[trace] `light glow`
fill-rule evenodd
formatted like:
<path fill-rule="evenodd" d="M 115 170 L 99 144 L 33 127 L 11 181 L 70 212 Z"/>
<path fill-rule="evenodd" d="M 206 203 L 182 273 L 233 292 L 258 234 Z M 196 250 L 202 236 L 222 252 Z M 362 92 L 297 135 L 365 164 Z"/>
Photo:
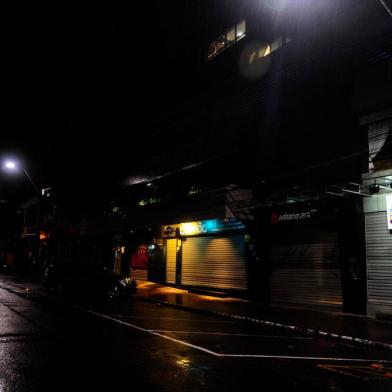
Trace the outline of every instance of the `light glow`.
<path fill-rule="evenodd" d="M 16 169 L 16 163 L 12 161 L 8 161 L 5 163 L 5 167 L 8 169 L 9 169 L 13 170 Z"/>
<path fill-rule="evenodd" d="M 214 220 L 207 220 L 203 221 L 204 231 L 207 232 L 215 232 L 219 230 L 219 228 L 218 223 L 219 223 L 217 219 L 212 219 Z"/>
<path fill-rule="evenodd" d="M 183 235 L 197 235 L 201 233 L 202 232 L 202 228 L 201 227 L 200 222 L 188 222 L 186 223 L 181 223 L 180 226 L 180 234 Z"/>

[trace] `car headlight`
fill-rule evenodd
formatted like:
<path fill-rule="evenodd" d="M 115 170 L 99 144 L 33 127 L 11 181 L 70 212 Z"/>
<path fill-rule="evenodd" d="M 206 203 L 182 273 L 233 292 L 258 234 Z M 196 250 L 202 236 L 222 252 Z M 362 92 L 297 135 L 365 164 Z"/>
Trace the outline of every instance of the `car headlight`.
<path fill-rule="evenodd" d="M 132 279 L 128 277 L 125 278 L 121 280 L 121 284 L 124 286 L 131 286 L 132 284 Z"/>

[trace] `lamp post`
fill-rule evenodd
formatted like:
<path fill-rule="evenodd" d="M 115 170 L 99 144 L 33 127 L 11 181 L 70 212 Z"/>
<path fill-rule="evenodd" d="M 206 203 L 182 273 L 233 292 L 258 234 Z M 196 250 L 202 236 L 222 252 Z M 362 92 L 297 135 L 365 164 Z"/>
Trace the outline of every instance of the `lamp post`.
<path fill-rule="evenodd" d="M 38 272 L 41 265 L 39 254 L 40 254 L 40 240 L 39 242 L 42 219 L 41 221 L 42 208 L 44 207 L 42 194 L 30 175 L 27 170 L 20 161 L 12 159 L 7 159 L 3 161 L 3 170 L 10 173 L 19 174 L 23 172 L 33 187 L 35 192 L 38 197 L 30 200 L 22 204 L 23 216 L 23 223 L 21 229 L 21 233 L 20 237 L 24 240 L 20 242 L 19 241 L 18 246 L 22 250 L 21 254 L 25 256 L 20 258 L 23 260 L 21 265 L 28 268 L 30 272 L 34 273 Z"/>
<path fill-rule="evenodd" d="M 7 160 L 4 164 L 4 168 L 8 171 L 18 171 L 18 170 L 20 167 L 20 165 L 15 161 L 11 160 Z M 30 175 L 24 167 L 21 167 L 21 169 L 22 169 L 28 180 L 29 180 L 38 196 L 41 196 L 40 190 L 39 189 L 32 179 Z"/>

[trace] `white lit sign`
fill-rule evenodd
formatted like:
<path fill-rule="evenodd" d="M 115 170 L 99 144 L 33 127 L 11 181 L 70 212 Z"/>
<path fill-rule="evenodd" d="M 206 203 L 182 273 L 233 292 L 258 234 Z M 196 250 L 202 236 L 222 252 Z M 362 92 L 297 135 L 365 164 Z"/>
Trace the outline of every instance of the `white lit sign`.
<path fill-rule="evenodd" d="M 180 226 L 180 234 L 185 236 L 190 235 L 197 235 L 202 233 L 203 231 L 202 227 L 201 222 L 197 221 L 198 222 L 193 222 L 181 223 Z"/>
<path fill-rule="evenodd" d="M 388 229 L 391 230 L 392 230 L 392 196 L 391 194 L 387 194 L 389 195 L 386 195 L 386 201 L 387 211 L 386 209 L 387 215 L 387 221 Z"/>

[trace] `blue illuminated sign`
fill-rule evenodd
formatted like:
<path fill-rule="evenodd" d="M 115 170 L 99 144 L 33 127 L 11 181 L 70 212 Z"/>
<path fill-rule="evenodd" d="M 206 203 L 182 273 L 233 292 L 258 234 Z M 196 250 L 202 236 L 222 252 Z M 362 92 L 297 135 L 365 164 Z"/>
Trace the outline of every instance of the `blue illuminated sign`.
<path fill-rule="evenodd" d="M 205 233 L 217 233 L 225 231 L 234 230 L 241 230 L 245 229 L 245 226 L 242 222 L 235 219 L 223 219 L 225 220 L 217 219 L 213 219 L 211 220 L 205 220 L 201 222 L 202 224 L 202 232 Z"/>

